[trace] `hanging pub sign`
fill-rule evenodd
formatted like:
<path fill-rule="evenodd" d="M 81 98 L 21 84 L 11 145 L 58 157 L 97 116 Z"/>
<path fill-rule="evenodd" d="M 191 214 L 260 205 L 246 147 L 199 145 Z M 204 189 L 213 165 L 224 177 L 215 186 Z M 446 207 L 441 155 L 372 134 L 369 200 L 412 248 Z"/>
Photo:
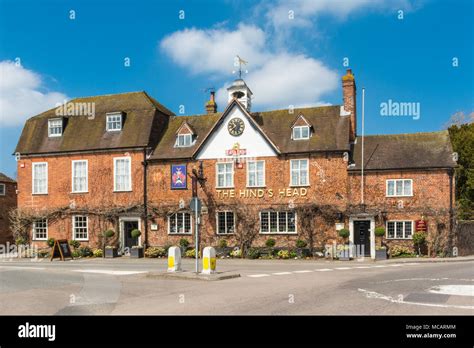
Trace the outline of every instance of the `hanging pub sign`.
<path fill-rule="evenodd" d="M 415 232 L 427 232 L 427 224 L 425 220 L 416 220 L 415 223 Z"/>
<path fill-rule="evenodd" d="M 243 156 L 247 155 L 247 150 L 245 149 L 241 149 L 239 143 L 235 143 L 232 149 L 225 150 L 225 154 L 228 156 L 232 156 L 232 158 L 235 163 L 236 168 L 241 169 L 243 168 L 243 164 L 242 157 Z"/>
<path fill-rule="evenodd" d="M 187 173 L 186 164 L 182 164 L 178 165 L 171 165 L 171 189 L 187 189 Z"/>
<path fill-rule="evenodd" d="M 62 260 L 60 261 L 65 261 L 66 258 L 70 258 L 73 259 L 73 258 L 69 245 L 68 240 L 64 239 L 65 240 L 57 240 L 54 242 L 53 249 L 51 255 L 50 261 L 51 261 L 55 258 L 59 258 Z"/>

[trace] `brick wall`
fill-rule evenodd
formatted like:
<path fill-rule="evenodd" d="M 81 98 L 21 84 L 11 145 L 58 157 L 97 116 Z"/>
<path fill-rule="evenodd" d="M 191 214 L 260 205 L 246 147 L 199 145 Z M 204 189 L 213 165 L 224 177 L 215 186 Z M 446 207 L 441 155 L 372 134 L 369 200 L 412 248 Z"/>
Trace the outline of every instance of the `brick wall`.
<path fill-rule="evenodd" d="M 13 238 L 12 233 L 10 228 L 9 217 L 9 211 L 17 207 L 16 183 L 8 182 L 0 182 L 0 183 L 5 184 L 5 196 L 0 195 L 0 244 L 4 244 L 7 242 L 13 242 Z"/>

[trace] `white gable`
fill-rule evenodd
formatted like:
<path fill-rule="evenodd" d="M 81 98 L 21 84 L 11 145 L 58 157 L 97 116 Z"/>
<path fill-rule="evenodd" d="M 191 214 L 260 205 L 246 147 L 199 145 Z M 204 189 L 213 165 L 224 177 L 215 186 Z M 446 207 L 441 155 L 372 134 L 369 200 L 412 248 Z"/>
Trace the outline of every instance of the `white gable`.
<path fill-rule="evenodd" d="M 232 158 L 226 155 L 226 150 L 232 149 L 237 142 L 240 146 L 240 149 L 246 149 L 246 154 L 240 157 L 260 157 L 277 156 L 276 152 L 268 142 L 242 112 L 238 106 L 234 105 L 224 117 L 223 121 L 208 139 L 197 155 L 197 159 L 217 159 Z M 228 122 L 232 119 L 237 117 L 240 118 L 244 123 L 244 132 L 239 136 L 233 136 L 228 133 Z"/>

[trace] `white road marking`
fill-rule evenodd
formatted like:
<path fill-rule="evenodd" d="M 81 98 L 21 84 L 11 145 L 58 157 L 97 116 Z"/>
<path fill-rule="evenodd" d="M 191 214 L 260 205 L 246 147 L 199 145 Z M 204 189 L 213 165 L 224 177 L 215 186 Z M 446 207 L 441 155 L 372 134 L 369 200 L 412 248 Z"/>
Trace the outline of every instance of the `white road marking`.
<path fill-rule="evenodd" d="M 325 272 L 328 271 L 333 271 L 333 269 L 325 268 L 323 269 L 316 269 L 315 271 Z"/>
<path fill-rule="evenodd" d="M 433 307 L 449 308 L 470 309 L 470 310 L 474 309 L 474 306 L 452 305 L 441 304 L 429 303 L 423 303 L 417 302 L 405 301 L 402 299 L 394 299 L 393 297 L 381 294 L 374 291 L 371 291 L 359 288 L 358 291 L 363 293 L 365 294 L 367 298 L 372 298 L 384 300 L 394 303 L 415 305 Z"/>
<path fill-rule="evenodd" d="M 254 274 L 252 275 L 248 275 L 248 277 L 250 277 L 257 278 L 271 276 L 268 274 Z"/>
<path fill-rule="evenodd" d="M 359 266 L 354 268 L 361 269 L 368 269 L 372 267 L 369 266 Z"/>
<path fill-rule="evenodd" d="M 293 271 L 293 273 L 311 273 L 314 271 L 308 270 L 300 270 L 296 271 Z"/>
<path fill-rule="evenodd" d="M 384 268 L 388 266 L 383 265 L 376 265 L 372 267 L 377 268 Z"/>
<path fill-rule="evenodd" d="M 43 270 L 46 268 L 44 267 L 40 267 L 22 266 L 6 266 L 0 265 L 0 268 L 4 268 L 9 269 L 9 268 L 16 269 L 35 270 Z"/>
<path fill-rule="evenodd" d="M 390 265 L 390 267 L 399 267 L 404 265 L 401 264 L 394 264 Z"/>
<path fill-rule="evenodd" d="M 334 269 L 338 270 L 348 270 L 353 268 L 350 267 L 338 267 Z"/>
<path fill-rule="evenodd" d="M 127 271 L 107 270 L 95 270 L 91 269 L 89 270 L 73 270 L 74 272 L 87 273 L 110 274 L 108 275 L 130 275 L 135 274 L 148 273 L 148 271 Z"/>
<path fill-rule="evenodd" d="M 433 293 L 451 295 L 466 296 L 474 296 L 474 285 L 440 285 L 432 288 L 428 290 L 428 291 Z"/>
<path fill-rule="evenodd" d="M 279 272 L 275 273 L 271 273 L 274 275 L 289 275 L 293 273 L 290 272 Z"/>

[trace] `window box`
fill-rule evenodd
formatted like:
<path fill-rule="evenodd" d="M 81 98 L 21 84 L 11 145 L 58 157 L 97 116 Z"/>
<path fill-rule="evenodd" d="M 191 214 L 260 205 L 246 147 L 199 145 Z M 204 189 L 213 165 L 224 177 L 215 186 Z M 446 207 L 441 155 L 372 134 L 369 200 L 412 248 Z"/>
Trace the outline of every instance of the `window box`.
<path fill-rule="evenodd" d="M 143 258 L 144 256 L 144 252 L 143 247 L 139 247 L 135 246 L 131 248 L 130 258 Z"/>
<path fill-rule="evenodd" d="M 105 258 L 114 258 L 118 257 L 118 249 L 115 247 L 106 247 L 105 250 Z"/>

